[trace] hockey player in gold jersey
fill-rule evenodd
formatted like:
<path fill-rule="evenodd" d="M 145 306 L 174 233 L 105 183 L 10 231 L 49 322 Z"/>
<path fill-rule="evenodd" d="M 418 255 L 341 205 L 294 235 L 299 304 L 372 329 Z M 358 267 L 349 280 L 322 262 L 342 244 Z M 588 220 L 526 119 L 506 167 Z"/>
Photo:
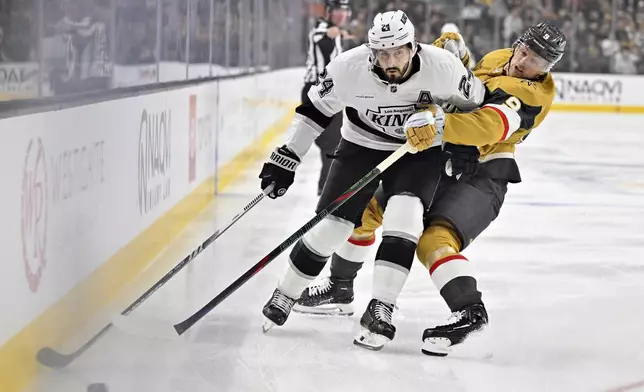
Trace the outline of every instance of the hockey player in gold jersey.
<path fill-rule="evenodd" d="M 432 280 L 453 313 L 453 323 L 425 329 L 422 337 L 423 343 L 422 352 L 428 355 L 444 356 L 448 354 L 451 346 L 461 343 L 469 334 L 483 328 L 488 322 L 488 316 L 478 289 L 471 263 L 461 252 L 496 218 L 503 203 L 508 184 L 522 181 L 514 155 L 516 145 L 524 141 L 533 129 L 541 123 L 549 111 L 555 96 L 555 87 L 550 70 L 562 57 L 567 39 L 557 28 L 547 23 L 540 23 L 525 31 L 512 48 L 496 50 L 484 56 L 474 69 L 474 75 L 485 83 L 487 90 L 486 98 L 481 108 L 465 113 L 432 113 L 435 118 L 445 117 L 443 121 L 408 130 L 408 140 L 419 149 L 441 137 L 444 143 L 446 174 L 441 181 L 432 204 L 425 216 L 425 229 L 418 243 L 417 256 L 429 271 Z M 317 284 L 306 289 L 293 310 L 299 312 L 352 314 L 353 281 L 362 265 L 367 249 L 375 240 L 375 230 L 380 227 L 386 200 L 381 192 L 377 192 L 364 213 L 361 226 L 355 229 L 349 242 L 332 257 L 331 276 Z M 446 33 L 433 44 L 444 48 L 446 42 L 458 43 L 450 46 L 463 61 L 467 60 L 461 37 L 452 33 Z"/>

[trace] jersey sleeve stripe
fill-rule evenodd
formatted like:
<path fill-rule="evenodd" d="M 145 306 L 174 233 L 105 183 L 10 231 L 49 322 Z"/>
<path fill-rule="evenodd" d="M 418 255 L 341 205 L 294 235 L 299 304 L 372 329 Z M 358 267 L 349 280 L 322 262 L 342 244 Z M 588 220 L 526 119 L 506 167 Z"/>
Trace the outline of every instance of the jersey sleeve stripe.
<path fill-rule="evenodd" d="M 498 113 L 502 120 L 504 128 L 503 134 L 499 141 L 501 141 L 505 140 L 508 134 L 509 130 L 509 123 L 507 118 L 503 111 L 498 108 L 491 105 L 484 105 L 484 107 L 489 108 L 493 110 Z"/>
<path fill-rule="evenodd" d="M 328 115 L 317 108 L 314 104 L 310 103 L 306 103 L 299 105 L 296 109 L 296 115 L 299 119 L 307 124 L 321 133 L 324 129 L 328 127 L 331 123 L 333 114 Z"/>
<path fill-rule="evenodd" d="M 499 141 L 507 140 L 512 134 L 521 128 L 522 121 L 521 116 L 519 113 L 508 106 L 504 104 L 494 104 L 488 103 L 483 106 L 483 108 L 489 108 L 493 110 L 498 113 L 502 120 L 504 129 L 503 134 Z"/>
<path fill-rule="evenodd" d="M 294 152 L 298 157 L 302 157 L 306 154 L 314 140 L 324 131 L 324 127 L 322 127 L 305 115 L 303 115 L 296 113 L 293 120 L 285 141 L 286 146 Z"/>

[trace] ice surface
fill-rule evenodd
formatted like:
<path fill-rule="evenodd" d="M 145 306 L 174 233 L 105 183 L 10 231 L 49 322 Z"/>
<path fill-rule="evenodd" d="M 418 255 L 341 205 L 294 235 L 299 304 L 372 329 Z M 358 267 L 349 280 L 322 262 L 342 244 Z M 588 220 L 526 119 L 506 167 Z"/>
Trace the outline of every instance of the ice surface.
<path fill-rule="evenodd" d="M 370 298 L 372 267 L 368 261 L 356 281 L 356 314 L 351 317 L 330 317 L 293 314 L 284 326 L 263 334 L 261 309 L 285 268 L 287 251 L 180 338 L 165 331 L 206 303 L 309 219 L 315 206 L 318 163 L 317 150 L 312 150 L 298 170 L 296 183 L 283 199 L 263 201 L 190 265 L 67 370 L 47 373 L 36 385 L 36 391 L 84 391 L 88 383 L 105 382 L 112 392 L 265 391 L 279 392 L 360 391 L 644 391 L 644 166 L 642 116 L 554 113 L 518 148 L 517 155 L 525 182 L 510 186 L 500 217 L 464 253 L 475 264 L 491 323 L 487 330 L 444 359 L 421 355 L 421 332 L 428 326 L 444 322 L 450 313 L 420 263 L 415 263 L 394 317 L 398 332 L 394 341 L 380 352 L 367 351 L 352 344 L 360 316 Z M 217 228 L 222 225 L 259 192 L 259 161 L 242 181 L 222 194 L 158 261 L 169 268 Z M 151 283 L 166 271 L 152 268 Z M 123 307 L 136 297 L 137 292 L 122 300 Z"/>

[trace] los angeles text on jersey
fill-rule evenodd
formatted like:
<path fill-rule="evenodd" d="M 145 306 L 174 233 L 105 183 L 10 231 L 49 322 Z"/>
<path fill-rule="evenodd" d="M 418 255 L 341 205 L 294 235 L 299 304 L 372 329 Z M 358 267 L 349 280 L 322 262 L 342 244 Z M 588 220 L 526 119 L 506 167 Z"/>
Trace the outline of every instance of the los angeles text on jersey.
<path fill-rule="evenodd" d="M 404 131 L 403 126 L 408 118 L 412 114 L 418 109 L 417 105 L 412 104 L 410 105 L 386 106 L 378 106 L 377 110 L 368 109 L 365 113 L 367 117 L 381 132 L 398 136 L 404 136 Z"/>

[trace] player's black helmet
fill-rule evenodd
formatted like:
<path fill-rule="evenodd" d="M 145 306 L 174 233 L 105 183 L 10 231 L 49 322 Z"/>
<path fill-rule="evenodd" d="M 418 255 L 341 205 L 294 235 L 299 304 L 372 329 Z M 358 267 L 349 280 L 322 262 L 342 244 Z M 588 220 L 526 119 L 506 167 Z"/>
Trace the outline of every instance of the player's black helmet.
<path fill-rule="evenodd" d="M 563 56 L 567 41 L 565 35 L 555 26 L 547 22 L 542 22 L 527 29 L 516 41 L 513 46 L 520 44 L 524 44 L 541 57 L 546 60 L 554 66 Z"/>
<path fill-rule="evenodd" d="M 349 0 L 325 0 L 325 7 L 327 11 L 327 12 L 333 9 L 350 9 Z"/>

